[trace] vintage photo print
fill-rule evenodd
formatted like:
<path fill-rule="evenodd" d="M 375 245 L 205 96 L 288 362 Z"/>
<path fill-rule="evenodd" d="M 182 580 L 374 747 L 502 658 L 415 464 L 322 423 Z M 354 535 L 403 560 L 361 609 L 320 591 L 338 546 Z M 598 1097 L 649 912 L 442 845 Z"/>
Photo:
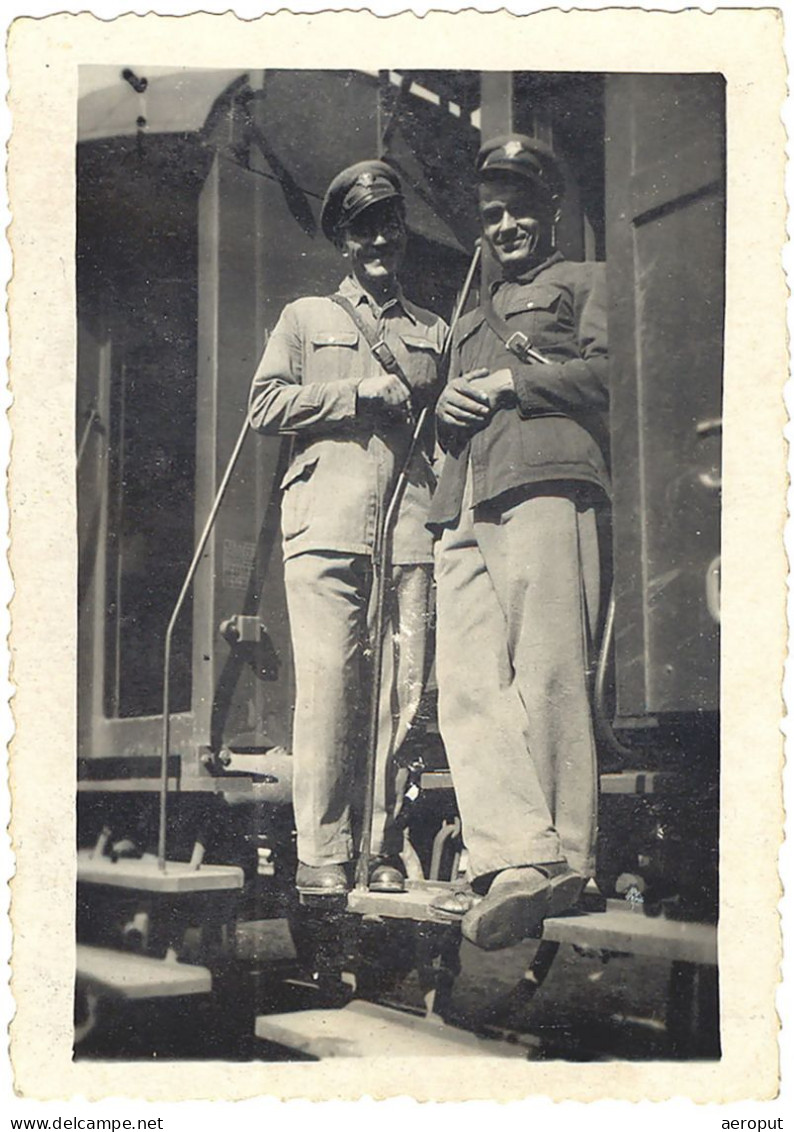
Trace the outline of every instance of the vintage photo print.
<path fill-rule="evenodd" d="M 779 12 L 725 10 L 669 14 L 636 10 L 376 16 L 365 12 L 224 16 L 17 19 L 10 31 L 11 362 L 13 638 L 16 731 L 11 770 L 15 851 L 12 1064 L 22 1096 L 210 1100 L 258 1097 L 470 1099 L 769 1099 L 777 1093 L 778 853 L 781 836 L 785 331 L 783 61 Z"/>

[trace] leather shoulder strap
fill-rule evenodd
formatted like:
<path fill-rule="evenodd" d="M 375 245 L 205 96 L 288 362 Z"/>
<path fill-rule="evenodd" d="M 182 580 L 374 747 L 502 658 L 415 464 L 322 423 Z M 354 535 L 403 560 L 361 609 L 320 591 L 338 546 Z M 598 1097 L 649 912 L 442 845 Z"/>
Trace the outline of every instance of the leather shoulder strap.
<path fill-rule="evenodd" d="M 492 300 L 489 296 L 480 303 L 486 323 L 508 349 L 523 363 L 536 362 L 543 364 L 550 364 L 550 360 L 541 353 L 533 348 L 531 341 L 526 334 L 519 330 L 512 330 L 508 323 L 495 310 Z"/>
<path fill-rule="evenodd" d="M 412 388 L 402 368 L 387 343 L 376 335 L 371 328 L 365 323 L 352 303 L 345 296 L 335 293 L 327 297 L 347 314 L 367 343 L 374 357 L 385 371 L 396 376 L 412 394 Z"/>

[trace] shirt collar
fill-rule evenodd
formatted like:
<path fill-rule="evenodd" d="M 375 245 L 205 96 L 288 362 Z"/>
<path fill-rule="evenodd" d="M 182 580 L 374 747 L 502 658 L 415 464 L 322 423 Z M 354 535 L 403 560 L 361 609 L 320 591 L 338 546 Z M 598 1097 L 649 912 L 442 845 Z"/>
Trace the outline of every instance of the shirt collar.
<path fill-rule="evenodd" d="M 564 256 L 558 251 L 554 251 L 552 254 L 539 264 L 529 269 L 521 275 L 511 280 L 500 279 L 491 285 L 491 294 L 494 295 L 499 288 L 508 283 L 526 284 L 530 283 L 543 271 L 552 265 L 563 260 Z"/>
<path fill-rule="evenodd" d="M 417 320 L 413 313 L 399 283 L 395 296 L 388 300 L 383 307 L 379 307 L 371 295 L 364 289 L 356 278 L 352 274 L 345 277 L 339 287 L 339 293 L 349 300 L 355 307 L 364 303 L 369 306 L 373 314 L 377 318 L 393 309 L 399 309 L 412 323 L 416 324 Z"/>

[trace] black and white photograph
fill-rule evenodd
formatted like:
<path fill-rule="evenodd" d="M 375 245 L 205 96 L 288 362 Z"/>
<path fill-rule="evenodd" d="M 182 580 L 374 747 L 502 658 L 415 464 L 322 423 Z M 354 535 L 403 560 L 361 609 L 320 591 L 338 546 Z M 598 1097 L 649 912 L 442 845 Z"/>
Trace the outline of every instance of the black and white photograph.
<path fill-rule="evenodd" d="M 432 52 L 371 49 L 371 25 L 361 25 L 359 53 L 331 51 L 333 13 L 314 22 L 307 62 L 270 47 L 266 25 L 256 46 L 187 52 L 108 25 L 109 49 L 76 51 L 70 73 L 70 259 L 60 263 L 72 290 L 70 361 L 49 376 L 72 413 L 56 419 L 65 539 L 38 542 L 37 565 L 63 557 L 70 584 L 39 596 L 69 629 L 45 662 L 64 683 L 60 764 L 64 891 L 59 945 L 69 961 L 58 1047 L 84 1083 L 98 1066 L 132 1073 L 229 1064 L 241 1082 L 252 1068 L 310 1072 L 343 1064 L 351 1082 L 375 1059 L 421 1059 L 429 1076 L 457 1057 L 461 1098 L 468 1074 L 503 1073 L 522 1097 L 528 1072 L 632 1069 L 704 1083 L 700 1099 L 719 1100 L 743 1011 L 774 1020 L 774 979 L 741 999 L 736 983 L 737 920 L 750 925 L 775 905 L 775 853 L 780 834 L 779 719 L 765 720 L 741 766 L 724 725 L 744 678 L 725 650 L 766 629 L 779 561 L 762 524 L 743 546 L 767 556 L 769 586 L 729 592 L 734 515 L 725 490 L 759 499 L 758 483 L 729 475 L 730 419 L 754 412 L 730 377 L 758 343 L 729 292 L 733 208 L 749 193 L 730 134 L 735 70 L 712 63 L 650 66 L 642 27 L 638 55 L 590 52 L 591 66 L 493 49 L 509 17 L 473 15 L 466 50 Z M 757 331 L 773 326 L 757 411 L 782 427 L 785 345 L 783 276 L 757 295 Z M 40 700 L 38 725 L 19 723 L 16 775 L 40 775 L 34 746 L 50 743 Z M 775 206 L 741 256 L 766 265 L 779 254 L 780 206 Z M 773 1095 L 774 1034 L 758 1056 L 758 1095 Z M 773 711 L 784 659 L 773 633 L 766 650 Z M 764 169 L 770 197 L 782 200 L 774 133 Z M 750 813 L 770 819 L 756 841 L 736 808 L 745 791 Z M 759 492 L 783 517 L 783 473 Z M 775 971 L 775 929 L 763 920 L 764 966 Z M 755 882 L 734 896 L 738 856 Z M 773 464 L 784 439 L 770 430 L 764 445 Z M 470 39 L 491 36 L 481 67 Z M 382 1093 L 412 1093 L 403 1077 Z"/>

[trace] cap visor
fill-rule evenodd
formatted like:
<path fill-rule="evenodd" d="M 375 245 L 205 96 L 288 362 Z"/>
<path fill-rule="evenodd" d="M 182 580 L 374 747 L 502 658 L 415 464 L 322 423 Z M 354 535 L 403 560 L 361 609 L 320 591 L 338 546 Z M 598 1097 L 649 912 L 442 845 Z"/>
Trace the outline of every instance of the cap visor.
<path fill-rule="evenodd" d="M 490 163 L 479 171 L 479 178 L 484 179 L 495 173 L 515 176 L 529 182 L 546 195 L 552 197 L 554 193 L 545 180 L 537 173 L 526 167 L 522 167 L 515 162 L 497 160 Z"/>
<path fill-rule="evenodd" d="M 339 228 L 347 227 L 354 219 L 371 206 L 384 200 L 395 198 L 401 198 L 402 194 L 390 187 L 385 186 L 379 187 L 376 186 L 371 190 L 366 199 L 358 203 L 351 209 L 348 212 L 343 223 L 340 223 Z"/>

